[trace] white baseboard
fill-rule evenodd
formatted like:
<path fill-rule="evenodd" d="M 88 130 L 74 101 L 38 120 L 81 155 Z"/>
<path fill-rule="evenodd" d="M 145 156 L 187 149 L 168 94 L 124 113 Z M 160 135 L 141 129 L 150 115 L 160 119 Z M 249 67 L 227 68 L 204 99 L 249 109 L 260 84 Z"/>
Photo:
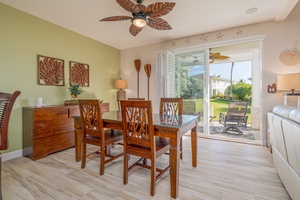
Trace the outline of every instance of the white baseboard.
<path fill-rule="evenodd" d="M 19 150 L 3 154 L 2 155 L 2 162 L 5 161 L 9 160 L 23 156 L 23 150 L 21 150 L 23 149 Z"/>

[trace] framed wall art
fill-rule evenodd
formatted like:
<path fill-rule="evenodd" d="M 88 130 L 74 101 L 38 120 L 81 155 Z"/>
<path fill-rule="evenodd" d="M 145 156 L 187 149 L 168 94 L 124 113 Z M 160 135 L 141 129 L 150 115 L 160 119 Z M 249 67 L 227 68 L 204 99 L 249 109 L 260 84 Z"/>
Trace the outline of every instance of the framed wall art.
<path fill-rule="evenodd" d="M 89 87 L 89 65 L 72 61 L 70 61 L 70 77 L 69 79 L 71 83 L 76 83 L 84 87 Z"/>
<path fill-rule="evenodd" d="M 38 84 L 41 85 L 46 85 L 63 86 L 65 85 L 64 80 L 64 60 L 50 57 L 46 56 L 38 55 Z"/>

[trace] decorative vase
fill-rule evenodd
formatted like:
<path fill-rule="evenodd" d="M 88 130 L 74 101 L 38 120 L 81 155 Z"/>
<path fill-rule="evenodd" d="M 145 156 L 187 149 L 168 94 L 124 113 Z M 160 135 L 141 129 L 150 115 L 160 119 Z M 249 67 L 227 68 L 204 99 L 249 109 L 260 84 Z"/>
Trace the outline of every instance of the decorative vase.
<path fill-rule="evenodd" d="M 71 94 L 72 99 L 71 100 L 73 101 L 77 101 L 77 95 L 73 94 Z"/>

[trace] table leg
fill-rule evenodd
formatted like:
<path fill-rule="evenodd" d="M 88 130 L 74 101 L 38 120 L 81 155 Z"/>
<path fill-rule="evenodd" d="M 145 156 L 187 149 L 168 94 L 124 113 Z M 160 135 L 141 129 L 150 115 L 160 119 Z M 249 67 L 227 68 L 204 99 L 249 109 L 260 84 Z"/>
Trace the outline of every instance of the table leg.
<path fill-rule="evenodd" d="M 197 142 L 198 142 L 197 131 L 197 124 L 191 131 L 191 144 L 192 160 L 192 165 L 193 167 L 197 167 L 197 145 L 198 147 Z"/>
<path fill-rule="evenodd" d="M 170 172 L 170 178 L 171 196 L 173 198 L 177 198 L 178 194 L 179 186 L 179 168 L 180 148 L 180 138 L 179 136 L 177 137 L 176 135 L 176 138 L 170 138 L 170 149 L 169 154 Z"/>

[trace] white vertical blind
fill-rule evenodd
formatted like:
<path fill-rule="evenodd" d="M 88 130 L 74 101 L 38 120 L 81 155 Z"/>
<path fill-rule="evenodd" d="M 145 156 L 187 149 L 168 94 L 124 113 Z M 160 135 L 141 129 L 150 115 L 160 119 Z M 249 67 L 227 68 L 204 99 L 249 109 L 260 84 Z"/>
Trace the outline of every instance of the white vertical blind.
<path fill-rule="evenodd" d="M 158 94 L 157 96 L 158 100 L 162 97 L 175 97 L 175 55 L 173 52 L 169 51 L 162 51 L 157 54 L 157 88 Z"/>

